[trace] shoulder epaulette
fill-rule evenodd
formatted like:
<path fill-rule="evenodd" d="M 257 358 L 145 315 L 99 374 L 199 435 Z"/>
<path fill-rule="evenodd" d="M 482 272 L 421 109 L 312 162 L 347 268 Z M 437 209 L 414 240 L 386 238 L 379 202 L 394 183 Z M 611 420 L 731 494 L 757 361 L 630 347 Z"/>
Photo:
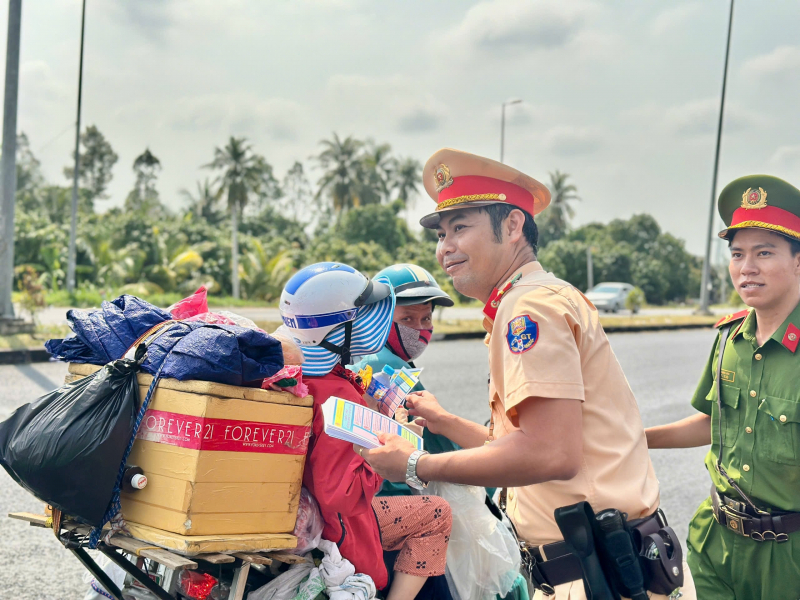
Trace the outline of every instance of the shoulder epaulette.
<path fill-rule="evenodd" d="M 749 308 L 741 311 L 728 315 L 719 320 L 715 325 L 716 329 L 720 327 L 738 320 L 744 319 L 749 313 Z"/>

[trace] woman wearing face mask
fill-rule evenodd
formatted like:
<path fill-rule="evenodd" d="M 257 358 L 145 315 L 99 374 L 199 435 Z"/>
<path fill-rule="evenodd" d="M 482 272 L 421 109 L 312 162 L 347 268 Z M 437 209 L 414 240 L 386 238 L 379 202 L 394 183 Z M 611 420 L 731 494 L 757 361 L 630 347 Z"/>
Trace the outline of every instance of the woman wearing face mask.
<path fill-rule="evenodd" d="M 393 315 L 393 322 L 386 345 L 378 353 L 367 356 L 355 367 L 362 369 L 369 364 L 373 373 L 379 373 L 386 364 L 395 369 L 414 365 L 413 361 L 423 353 L 430 341 L 433 330 L 433 309 L 437 306 L 453 306 L 453 301 L 447 293 L 441 289 L 433 277 L 427 270 L 412 264 L 396 264 L 381 271 L 375 276 L 388 279 L 395 291 L 396 305 Z M 422 433 L 426 450 L 434 454 L 460 449 L 447 438 L 424 429 Z M 405 483 L 393 483 L 385 480 L 379 496 L 413 495 L 410 489 Z M 420 381 L 413 391 L 420 391 L 425 389 Z M 404 409 L 399 409 L 399 416 L 404 414 Z"/>

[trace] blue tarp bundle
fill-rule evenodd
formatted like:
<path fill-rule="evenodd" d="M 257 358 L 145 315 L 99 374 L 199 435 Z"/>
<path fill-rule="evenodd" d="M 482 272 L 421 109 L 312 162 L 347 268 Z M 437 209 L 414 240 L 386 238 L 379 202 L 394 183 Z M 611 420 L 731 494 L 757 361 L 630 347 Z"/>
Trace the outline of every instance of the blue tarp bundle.
<path fill-rule="evenodd" d="M 164 358 L 169 356 L 160 375 L 181 380 L 194 379 L 234 385 L 258 385 L 262 379 L 272 376 L 283 367 L 283 356 L 280 342 L 262 332 L 238 326 L 209 324 L 197 321 L 188 322 L 184 321 L 161 334 L 149 345 L 147 359 L 141 367 L 145 371 L 154 375 Z M 133 296 L 124 295 L 111 302 L 103 302 L 101 309 L 90 312 L 71 310 L 66 314 L 73 332 L 64 339 L 50 340 L 44 345 L 54 358 L 69 362 L 103 365 L 122 357 L 138 338 L 158 324 L 171 319 L 169 313 Z"/>

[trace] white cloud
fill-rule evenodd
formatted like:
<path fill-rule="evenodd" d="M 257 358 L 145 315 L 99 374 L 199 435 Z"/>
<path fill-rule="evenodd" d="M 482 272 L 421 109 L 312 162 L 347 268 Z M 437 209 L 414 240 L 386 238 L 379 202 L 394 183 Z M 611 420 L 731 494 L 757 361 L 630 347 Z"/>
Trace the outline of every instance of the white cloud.
<path fill-rule="evenodd" d="M 770 160 L 770 163 L 780 168 L 800 168 L 800 145 L 786 145 L 780 147 L 775 151 Z"/>
<path fill-rule="evenodd" d="M 42 114 L 59 114 L 64 110 L 64 106 L 70 106 L 72 112 L 77 101 L 76 96 L 77 92 L 76 88 L 68 88 L 46 62 L 39 60 L 23 62 L 20 66 L 20 92 L 18 104 L 21 118 L 34 122 L 40 119 Z"/>
<path fill-rule="evenodd" d="M 671 35 L 676 33 L 696 16 L 702 7 L 697 3 L 687 3 L 671 7 L 658 14 L 653 20 L 650 25 L 650 30 L 652 34 L 656 36 Z"/>
<path fill-rule="evenodd" d="M 556 48 L 564 46 L 574 39 L 595 8 L 594 4 L 582 1 L 562 2 L 555 0 L 490 0 L 476 5 L 469 9 L 462 21 L 441 36 L 443 47 L 457 48 L 460 53 L 465 49 L 493 52 L 512 52 Z"/>
<path fill-rule="evenodd" d="M 290 141 L 297 138 L 305 122 L 305 111 L 302 106 L 295 102 L 279 98 L 259 98 L 252 95 L 238 94 L 211 94 L 178 98 L 166 117 L 167 125 L 179 131 L 188 132 L 204 131 L 219 135 L 232 134 L 254 136 L 262 135 L 277 141 Z M 137 104 L 120 110 L 121 115 L 138 111 Z"/>
<path fill-rule="evenodd" d="M 102 10 L 109 10 L 111 19 L 124 21 L 126 26 L 132 26 L 137 29 L 151 41 L 162 42 L 166 33 L 175 25 L 173 6 L 172 2 L 161 0 L 138 0 L 134 2 L 123 2 L 101 3 Z"/>
<path fill-rule="evenodd" d="M 707 98 L 695 100 L 679 105 L 667 108 L 663 114 L 663 124 L 673 132 L 682 135 L 701 135 L 717 132 L 720 99 L 716 98 Z M 763 118 L 735 104 L 726 102 L 724 118 L 724 132 L 731 133 L 747 129 L 762 122 Z"/>
<path fill-rule="evenodd" d="M 363 122 L 378 119 L 389 123 L 392 129 L 404 133 L 416 133 L 437 130 L 447 117 L 448 109 L 446 105 L 427 92 L 421 91 L 419 84 L 406 77 L 400 76 L 392 76 L 377 78 L 347 75 L 337 75 L 330 79 L 325 93 L 326 97 L 325 105 L 338 119 Z"/>
<path fill-rule="evenodd" d="M 746 61 L 742 67 L 742 74 L 747 77 L 774 77 L 789 76 L 796 77 L 800 66 L 800 46 L 791 46 L 785 45 L 776 48 L 769 53 L 752 58 Z"/>
<path fill-rule="evenodd" d="M 545 133 L 543 139 L 545 146 L 555 154 L 563 156 L 571 156 L 591 153 L 598 149 L 602 143 L 602 134 L 599 129 L 588 127 L 556 126 Z"/>

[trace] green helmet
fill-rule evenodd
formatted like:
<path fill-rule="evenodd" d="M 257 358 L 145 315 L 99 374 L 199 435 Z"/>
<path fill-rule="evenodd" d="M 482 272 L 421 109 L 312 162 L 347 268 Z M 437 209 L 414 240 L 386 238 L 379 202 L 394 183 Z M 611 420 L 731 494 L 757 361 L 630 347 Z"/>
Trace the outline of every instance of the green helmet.
<path fill-rule="evenodd" d="M 382 276 L 387 277 L 394 288 L 397 306 L 421 304 L 431 302 L 435 305 L 449 307 L 455 304 L 448 294 L 441 289 L 431 274 L 426 270 L 416 265 L 410 264 L 397 264 L 386 268 L 379 272 L 375 277 Z"/>

